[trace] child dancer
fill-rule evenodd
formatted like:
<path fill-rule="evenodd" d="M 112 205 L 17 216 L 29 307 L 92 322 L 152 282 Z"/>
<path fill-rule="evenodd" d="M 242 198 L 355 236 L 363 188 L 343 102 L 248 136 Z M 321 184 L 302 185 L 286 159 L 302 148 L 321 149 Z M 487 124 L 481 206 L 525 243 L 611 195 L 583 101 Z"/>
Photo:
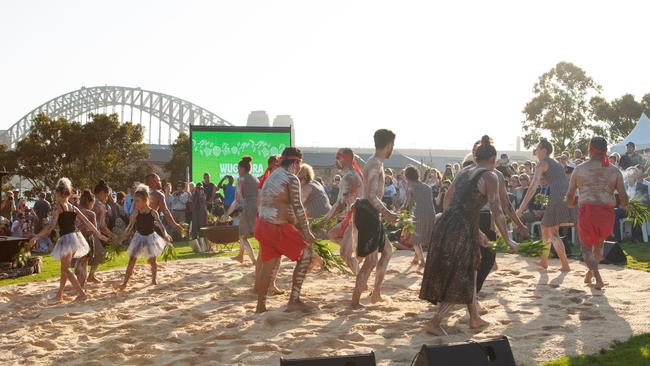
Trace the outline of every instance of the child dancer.
<path fill-rule="evenodd" d="M 80 258 L 86 255 L 90 249 L 88 244 L 82 234 L 75 228 L 75 222 L 78 218 L 88 230 L 94 232 L 101 240 L 108 240 L 97 229 L 79 210 L 68 201 L 72 192 L 72 186 L 70 180 L 66 178 L 61 178 L 58 182 L 55 190 L 56 206 L 53 219 L 49 225 L 44 228 L 29 241 L 32 246 L 39 240 L 48 236 L 57 224 L 59 226 L 60 236 L 51 254 L 52 257 L 61 261 L 61 270 L 60 285 L 55 300 L 61 302 L 64 298 L 64 290 L 66 282 L 69 280 L 78 294 L 76 300 L 84 301 L 87 297 L 75 275 L 69 270 L 72 258 Z"/>
<path fill-rule="evenodd" d="M 103 250 L 98 249 L 98 246 L 103 246 L 100 240 L 95 238 L 94 232 L 84 227 L 80 227 L 78 226 L 85 239 L 88 244 L 90 249 L 87 255 L 77 260 L 73 260 L 73 265 L 75 268 L 75 274 L 79 281 L 82 288 L 84 288 L 88 278 L 87 270 L 88 264 L 96 268 L 103 258 Z M 96 216 L 94 211 L 92 210 L 95 202 L 95 196 L 89 189 L 84 190 L 79 199 L 79 207 L 80 211 L 91 223 L 95 223 L 96 227 Z"/>
<path fill-rule="evenodd" d="M 149 208 L 149 198 L 148 189 L 145 185 L 137 188 L 134 194 L 134 208 L 130 222 L 126 230 L 126 234 L 128 235 L 135 230 L 133 237 L 127 251 L 130 258 L 123 283 L 119 286 L 119 290 L 124 290 L 132 274 L 138 257 L 147 258 L 152 270 L 152 284 L 156 286 L 157 266 L 156 257 L 162 254 L 164 249 L 167 244 L 164 240 L 171 241 L 156 211 Z M 153 229 L 156 225 L 165 238 L 164 239 Z"/>

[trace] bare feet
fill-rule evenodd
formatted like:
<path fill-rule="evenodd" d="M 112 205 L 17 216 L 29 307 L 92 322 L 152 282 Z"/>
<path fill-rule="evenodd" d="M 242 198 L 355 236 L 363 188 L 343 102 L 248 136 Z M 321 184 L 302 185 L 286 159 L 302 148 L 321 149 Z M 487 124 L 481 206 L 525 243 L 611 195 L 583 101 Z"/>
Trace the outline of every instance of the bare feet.
<path fill-rule="evenodd" d="M 285 293 L 285 291 L 278 288 L 274 286 L 270 287 L 267 293 L 269 295 L 280 295 Z"/>
<path fill-rule="evenodd" d="M 540 267 L 544 269 L 547 269 L 548 267 L 548 260 L 541 260 L 536 263 L 539 267 Z"/>
<path fill-rule="evenodd" d="M 124 291 L 126 288 L 126 284 L 120 284 L 116 283 L 114 284 L 113 285 L 113 289 L 119 292 L 120 291 Z"/>
<path fill-rule="evenodd" d="M 87 279 L 87 282 L 98 283 L 102 282 L 94 275 L 89 275 Z"/>
<path fill-rule="evenodd" d="M 599 282 L 597 281 L 594 287 L 596 289 L 600 290 L 604 288 L 606 284 L 605 283 L 601 281 Z"/>
<path fill-rule="evenodd" d="M 585 276 L 584 281 L 585 284 L 590 284 L 593 278 L 593 272 L 590 270 L 588 270 Z"/>
<path fill-rule="evenodd" d="M 236 257 L 231 257 L 231 259 L 236 261 L 240 263 L 241 264 L 243 264 L 244 259 L 243 256 L 234 256 Z"/>
<path fill-rule="evenodd" d="M 83 293 L 79 295 L 75 298 L 75 300 L 73 301 L 78 302 L 83 302 L 87 300 L 87 295 Z"/>
<path fill-rule="evenodd" d="M 156 279 L 152 279 L 152 285 L 157 285 L 157 280 Z"/>
<path fill-rule="evenodd" d="M 372 303 L 384 302 L 385 300 L 381 295 L 379 291 L 373 291 L 373 292 L 370 297 L 371 304 Z"/>
<path fill-rule="evenodd" d="M 571 271 L 571 269 L 568 265 L 566 266 L 562 266 L 560 270 L 562 272 L 566 273 Z"/>
<path fill-rule="evenodd" d="M 431 321 L 426 324 L 425 328 L 424 328 L 427 333 L 437 336 L 446 336 L 448 335 L 446 331 L 440 326 L 440 323 L 435 323 Z"/>
<path fill-rule="evenodd" d="M 349 307 L 349 308 L 353 310 L 357 310 L 364 309 L 365 307 L 357 301 L 358 302 L 354 302 L 354 300 Z"/>
<path fill-rule="evenodd" d="M 496 271 L 498 270 L 498 266 L 496 262 L 496 260 L 491 269 L 491 271 Z"/>
<path fill-rule="evenodd" d="M 295 312 L 299 311 L 307 313 L 315 310 L 314 307 L 309 305 L 305 303 L 300 300 L 295 300 L 297 301 L 290 301 L 287 306 L 287 307 L 284 312 Z"/>
<path fill-rule="evenodd" d="M 262 303 L 258 302 L 255 312 L 256 313 L 263 313 L 267 311 L 265 303 Z"/>
<path fill-rule="evenodd" d="M 469 327 L 472 329 L 482 328 L 488 326 L 490 323 L 486 321 L 479 317 L 480 318 L 474 319 L 470 319 Z"/>

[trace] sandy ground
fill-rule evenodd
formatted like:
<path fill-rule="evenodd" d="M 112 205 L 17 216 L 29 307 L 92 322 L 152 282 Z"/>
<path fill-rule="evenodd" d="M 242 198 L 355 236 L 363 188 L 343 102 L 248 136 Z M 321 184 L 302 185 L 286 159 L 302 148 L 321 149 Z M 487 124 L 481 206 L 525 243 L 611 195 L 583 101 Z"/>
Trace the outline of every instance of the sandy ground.
<path fill-rule="evenodd" d="M 221 258 L 165 263 L 159 274 L 159 286 L 149 286 L 149 267 L 137 266 L 132 288 L 116 296 L 110 283 L 119 281 L 122 271 L 103 271 L 104 284 L 89 286 L 90 300 L 84 303 L 51 304 L 48 300 L 55 294 L 57 283 L 53 281 L 0 288 L 0 364 L 57 364 L 110 365 L 114 364 L 173 365 L 279 365 L 279 357 L 294 358 L 375 351 L 380 365 L 408 365 L 422 345 L 486 339 L 501 335 L 508 335 L 518 364 L 533 365 L 565 355 L 597 352 L 617 340 L 623 340 L 634 334 L 650 332 L 650 274 L 606 265 L 603 272 L 609 287 L 602 293 L 583 284 L 584 265 L 572 262 L 573 272 L 561 276 L 556 259 L 548 272 L 535 268 L 533 260 L 512 255 L 499 255 L 499 269 L 488 278 L 481 297 L 483 306 L 491 312 L 484 317 L 493 324 L 480 332 L 468 329 L 463 309 L 459 307 L 450 317 L 447 325 L 450 336 L 443 338 L 429 336 L 421 330 L 435 307 L 417 298 L 422 272 L 410 266 L 411 253 L 398 251 L 390 264 L 385 284 L 386 303 L 367 306 L 366 310 L 352 311 L 347 309 L 353 285 L 352 277 L 330 273 L 310 274 L 304 285 L 304 298 L 321 309 L 311 314 L 284 313 L 287 294 L 269 298 L 269 313 L 254 315 L 255 296 L 247 292 L 253 281 L 252 268 Z M 293 263 L 284 261 L 279 279 L 279 286 L 288 290 Z"/>

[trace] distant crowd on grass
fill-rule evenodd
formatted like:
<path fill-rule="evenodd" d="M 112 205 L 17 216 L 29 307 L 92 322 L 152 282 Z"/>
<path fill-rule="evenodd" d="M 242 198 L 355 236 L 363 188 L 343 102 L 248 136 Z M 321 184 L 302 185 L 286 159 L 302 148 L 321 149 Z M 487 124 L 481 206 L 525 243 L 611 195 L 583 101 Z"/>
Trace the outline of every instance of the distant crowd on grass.
<path fill-rule="evenodd" d="M 205 173 L 201 182 L 167 182 L 163 185 L 166 204 L 176 222 L 190 226 L 189 239 L 199 237 L 199 227 L 207 226 L 210 218 L 223 216 L 233 204 L 242 205 L 236 199 L 236 177 L 226 175 L 218 183 L 213 182 L 209 174 Z M 52 193 L 41 192 L 31 205 L 18 189 L 5 193 L 0 206 L 0 235 L 29 238 L 48 224 L 52 214 Z M 633 143 L 629 143 L 625 154 L 612 153 L 609 157 L 610 163 L 618 167 L 623 172 L 627 192 L 630 197 L 638 200 L 650 208 L 649 183 L 650 163 L 636 151 Z M 321 177 L 316 177 L 312 168 L 304 163 L 299 175 L 303 189 L 303 203 L 311 218 L 318 218 L 325 215 L 338 196 L 341 175 L 335 175 L 331 184 L 326 184 Z M 506 154 L 502 154 L 497 162 L 497 168 L 505 178 L 510 202 L 518 209 L 529 188 L 537 166 L 535 161 L 512 162 Z M 133 209 L 133 193 L 140 182 L 135 182 L 123 192 L 110 189 L 101 202 L 106 207 L 106 226 L 114 232 L 122 232 L 127 225 Z M 472 159 L 468 159 L 463 163 L 448 163 L 443 171 L 428 167 L 421 176 L 421 181 L 431 188 L 435 212 L 442 212 L 445 195 L 456 175 Z M 405 204 L 408 185 L 403 169 L 395 170 L 387 168 L 383 202 L 391 209 L 399 209 Z M 542 178 L 540 186 L 536 188 L 535 199 L 529 202 L 522 218 L 531 233 L 535 235 L 533 224 L 542 218 L 545 207 L 543 197 L 549 197 L 550 188 Z M 564 151 L 555 158 L 562 165 L 569 180 L 574 169 L 586 159 L 583 152 L 577 148 L 574 152 Z M 619 220 L 626 217 L 625 209 L 616 208 L 615 228 L 611 240 L 622 241 Z M 52 239 L 41 242 L 34 250 L 44 252 L 52 250 Z M 640 240 L 643 232 L 637 225 L 631 232 L 633 240 Z M 80 190 L 75 189 L 71 199 L 72 204 L 79 204 Z M 187 239 L 174 230 L 168 230 L 175 240 Z M 231 216 L 236 220 L 241 208 L 237 207 Z"/>

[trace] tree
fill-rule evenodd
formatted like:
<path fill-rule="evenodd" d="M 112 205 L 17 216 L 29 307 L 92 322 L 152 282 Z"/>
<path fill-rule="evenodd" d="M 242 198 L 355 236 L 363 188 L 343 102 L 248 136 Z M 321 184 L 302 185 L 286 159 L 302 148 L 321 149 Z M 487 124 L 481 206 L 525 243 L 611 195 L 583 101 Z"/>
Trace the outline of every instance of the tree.
<path fill-rule="evenodd" d="M 130 185 L 133 178 L 133 174 L 148 156 L 146 145 L 142 143 L 143 135 L 142 127 L 128 122 L 120 124 L 116 114 L 108 115 L 101 114 L 91 115 L 92 120 L 83 126 L 77 122 L 71 122 L 63 118 L 53 119 L 43 114 L 38 114 L 27 136 L 17 144 L 15 152 L 18 173 L 30 181 L 37 188 L 53 187 L 58 179 L 64 176 L 70 178 L 76 187 L 91 187 L 102 177 L 116 188 Z"/>
<path fill-rule="evenodd" d="M 176 181 L 186 181 L 186 171 L 190 164 L 191 145 L 191 141 L 188 135 L 184 133 L 180 133 L 177 139 L 171 147 L 172 155 L 171 160 L 164 165 L 165 169 L 170 173 L 169 180 L 174 186 Z"/>
<path fill-rule="evenodd" d="M 626 137 L 633 129 L 642 113 L 650 114 L 650 93 L 644 96 L 641 101 L 637 102 L 632 94 L 626 94 L 610 102 L 599 96 L 593 97 L 590 102 L 593 119 L 602 123 L 604 127 L 603 135 L 612 142 L 617 142 Z"/>
<path fill-rule="evenodd" d="M 525 119 L 522 123 L 524 133 L 523 140 L 526 147 L 530 148 L 543 136 L 548 136 L 558 151 L 579 147 L 597 127 L 587 122 L 590 111 L 590 97 L 600 94 L 601 86 L 588 76 L 584 70 L 569 62 L 560 62 L 550 70 L 539 77 L 538 81 L 533 88 L 535 95 L 526 105 L 523 111 Z"/>

